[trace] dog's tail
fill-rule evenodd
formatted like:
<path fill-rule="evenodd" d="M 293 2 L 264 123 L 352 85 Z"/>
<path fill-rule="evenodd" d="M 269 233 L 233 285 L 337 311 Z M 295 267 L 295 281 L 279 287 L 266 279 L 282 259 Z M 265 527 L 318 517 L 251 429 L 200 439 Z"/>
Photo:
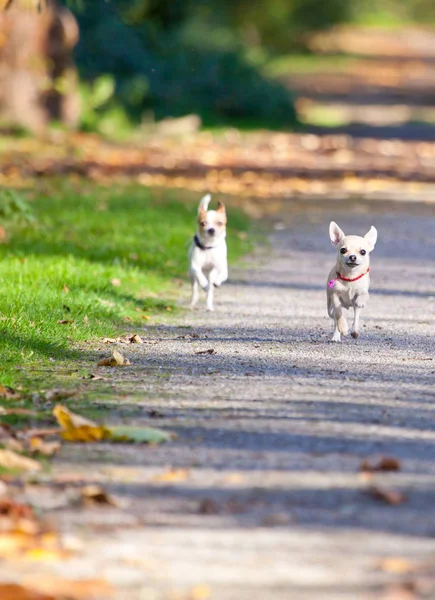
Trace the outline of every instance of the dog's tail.
<path fill-rule="evenodd" d="M 202 211 L 207 211 L 208 209 L 209 204 L 211 200 L 211 196 L 210 194 L 206 194 L 201 200 L 198 207 L 198 214 Z"/>

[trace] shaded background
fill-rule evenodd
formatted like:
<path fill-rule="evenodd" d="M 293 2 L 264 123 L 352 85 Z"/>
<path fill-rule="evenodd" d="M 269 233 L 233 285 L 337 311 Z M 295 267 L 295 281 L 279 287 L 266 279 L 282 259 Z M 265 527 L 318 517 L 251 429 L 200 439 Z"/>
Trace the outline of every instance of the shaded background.
<path fill-rule="evenodd" d="M 119 137 L 128 136 L 135 127 L 168 117 L 199 115 L 202 125 L 210 127 L 230 124 L 251 128 L 291 129 L 303 122 L 332 125 L 356 119 L 351 109 L 338 110 L 328 97 L 319 111 L 319 102 L 297 102 L 301 95 L 312 97 L 316 87 L 310 77 L 359 68 L 353 61 L 357 56 L 398 57 L 426 59 L 435 57 L 435 42 L 429 27 L 435 20 L 434 8 L 429 0 L 357 0 L 350 2 L 343 0 L 239 0 L 72 0 L 57 4 L 44 0 L 3 0 L 0 4 L 7 8 L 0 21 L 0 29 L 3 33 L 0 43 L 0 80 L 6 117 L 39 134 L 47 125 L 42 115 L 28 119 L 21 97 L 43 95 L 42 103 L 49 108 L 50 120 L 60 119 L 69 126 Z M 33 72 L 38 81 L 38 93 L 26 82 L 11 83 L 23 67 Z M 33 26 L 23 27 L 23 7 L 36 13 Z M 35 57 L 39 54 L 47 59 L 45 68 L 35 66 Z M 343 88 L 333 77 L 330 82 L 336 95 Z M 60 107 L 56 94 L 69 98 L 67 107 Z M 73 62 L 78 67 L 79 85 L 71 75 Z M 50 12 L 56 15 L 41 27 L 41 19 Z M 23 57 L 22 45 L 32 49 Z M 70 10 L 81 31 L 78 35 Z M 5 90 L 12 86 L 11 99 Z M 385 71 L 381 78 L 385 84 Z"/>

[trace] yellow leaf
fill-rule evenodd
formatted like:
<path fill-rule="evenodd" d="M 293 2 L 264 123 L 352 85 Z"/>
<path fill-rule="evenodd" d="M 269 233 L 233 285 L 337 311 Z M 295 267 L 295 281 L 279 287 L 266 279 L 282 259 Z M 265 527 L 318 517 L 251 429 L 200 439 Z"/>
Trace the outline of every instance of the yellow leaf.
<path fill-rule="evenodd" d="M 172 483 L 185 481 L 189 476 L 189 469 L 170 469 L 153 477 L 153 481 L 158 482 L 165 482 Z"/>
<path fill-rule="evenodd" d="M 88 442 L 101 441 L 107 434 L 105 427 L 99 425 L 95 422 L 87 419 L 73 412 L 61 405 L 56 405 L 53 410 L 53 414 L 57 420 L 63 431 L 61 432 L 62 438 L 68 441 L 81 442 Z"/>
<path fill-rule="evenodd" d="M 405 574 L 414 571 L 415 565 L 405 558 L 401 557 L 386 557 L 380 561 L 379 567 L 383 571 L 388 573 L 401 574 Z"/>
<path fill-rule="evenodd" d="M 35 471 L 41 469 L 40 463 L 32 459 L 16 453 L 11 450 L 0 449 L 0 466 L 7 469 L 13 469 L 29 471 Z"/>

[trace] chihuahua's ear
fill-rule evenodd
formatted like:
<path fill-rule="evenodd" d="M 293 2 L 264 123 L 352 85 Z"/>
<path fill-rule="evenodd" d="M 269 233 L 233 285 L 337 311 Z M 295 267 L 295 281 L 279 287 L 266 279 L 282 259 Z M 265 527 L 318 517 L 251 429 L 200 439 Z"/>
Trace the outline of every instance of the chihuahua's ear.
<path fill-rule="evenodd" d="M 211 200 L 211 196 L 210 194 L 206 194 L 201 200 L 198 207 L 198 215 L 200 215 L 208 210 L 208 207 Z"/>
<path fill-rule="evenodd" d="M 376 228 L 372 226 L 368 232 L 364 237 L 364 238 L 367 242 L 369 246 L 369 248 L 371 252 L 374 248 L 377 240 L 377 232 Z"/>
<path fill-rule="evenodd" d="M 331 243 L 335 246 L 339 245 L 345 237 L 345 234 L 335 222 L 331 222 L 329 228 L 329 233 L 331 241 Z"/>
<path fill-rule="evenodd" d="M 216 212 L 221 214 L 225 216 L 226 215 L 226 211 L 225 206 L 222 202 L 218 202 L 218 204 Z"/>

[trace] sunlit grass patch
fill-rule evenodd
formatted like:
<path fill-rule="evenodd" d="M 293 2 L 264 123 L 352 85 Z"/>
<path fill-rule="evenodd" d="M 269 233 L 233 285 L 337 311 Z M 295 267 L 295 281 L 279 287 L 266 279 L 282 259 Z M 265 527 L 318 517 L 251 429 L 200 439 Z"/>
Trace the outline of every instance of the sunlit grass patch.
<path fill-rule="evenodd" d="M 3 223 L 7 238 L 0 246 L 0 335 L 1 369 L 0 384 L 9 385 L 21 382 L 29 383 L 35 365 L 54 365 L 84 356 L 77 348 L 78 342 L 116 334 L 125 327 L 152 324 L 155 316 L 175 307 L 179 297 L 179 286 L 187 271 L 186 246 L 193 234 L 197 200 L 196 194 L 192 202 L 179 201 L 177 192 L 168 191 L 155 193 L 141 186 L 117 187 L 103 187 L 66 180 L 62 183 L 45 185 L 45 192 L 36 191 L 23 194 L 32 208 L 33 219 L 14 219 Z M 230 257 L 234 258 L 248 249 L 247 243 L 236 234 L 246 228 L 246 218 L 232 211 L 229 235 Z"/>

